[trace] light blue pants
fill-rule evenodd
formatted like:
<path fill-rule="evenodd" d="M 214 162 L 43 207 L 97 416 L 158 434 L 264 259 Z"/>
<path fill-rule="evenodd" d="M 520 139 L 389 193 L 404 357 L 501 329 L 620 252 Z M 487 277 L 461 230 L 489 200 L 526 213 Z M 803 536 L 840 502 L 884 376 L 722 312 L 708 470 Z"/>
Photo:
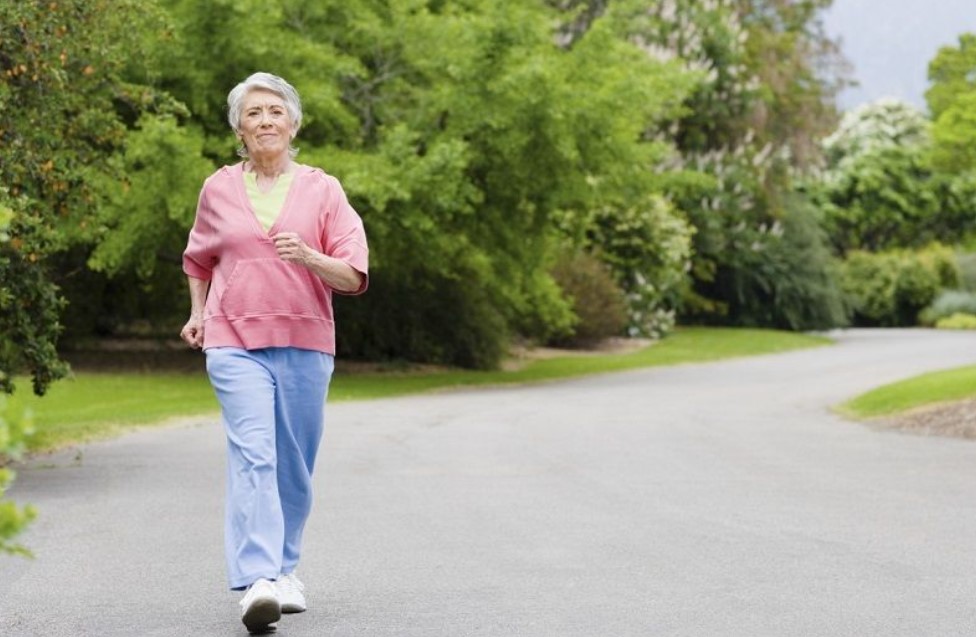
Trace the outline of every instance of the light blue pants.
<path fill-rule="evenodd" d="M 303 529 L 311 509 L 312 499 L 311 476 L 324 425 L 324 405 L 334 365 L 333 356 L 320 352 L 289 347 L 252 350 L 228 347 L 206 349 L 207 372 L 220 404 L 227 438 L 228 460 L 225 529 L 225 548 L 230 588 L 243 589 L 259 578 L 273 579 L 293 571 L 299 560 Z"/>

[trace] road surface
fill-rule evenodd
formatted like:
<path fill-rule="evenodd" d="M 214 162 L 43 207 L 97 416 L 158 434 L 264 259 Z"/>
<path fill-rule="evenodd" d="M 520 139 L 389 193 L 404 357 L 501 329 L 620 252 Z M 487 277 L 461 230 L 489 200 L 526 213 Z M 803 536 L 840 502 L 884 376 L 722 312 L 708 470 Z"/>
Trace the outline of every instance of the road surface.
<path fill-rule="evenodd" d="M 976 363 L 976 333 L 913 330 L 839 331 L 835 346 L 717 363 L 650 369 L 526 387 L 479 389 L 331 406 L 300 575 L 308 587 L 309 612 L 282 618 L 278 636 L 743 636 L 959 636 L 976 634 L 976 442 L 884 432 L 834 416 L 829 407 L 877 385 L 936 369 Z M 23 537 L 37 559 L 0 558 L 0 635 L 13 637 L 243 635 L 236 594 L 225 590 L 222 550 L 223 438 L 218 422 L 210 419 L 144 431 L 32 462 L 22 469 L 10 496 L 36 505 L 41 515 Z"/>

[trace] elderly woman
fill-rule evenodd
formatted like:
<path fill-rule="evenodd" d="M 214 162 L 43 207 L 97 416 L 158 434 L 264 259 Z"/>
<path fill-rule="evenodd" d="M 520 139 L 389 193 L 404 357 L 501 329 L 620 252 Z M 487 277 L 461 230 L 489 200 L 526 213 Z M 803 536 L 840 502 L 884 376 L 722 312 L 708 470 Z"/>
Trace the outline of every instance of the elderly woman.
<path fill-rule="evenodd" d="M 301 125 L 302 113 L 298 92 L 281 77 L 255 72 L 228 94 L 228 120 L 241 143 L 239 153 L 245 161 L 219 169 L 205 181 L 183 259 L 191 301 L 190 317 L 180 333 L 185 343 L 204 350 L 208 375 L 220 402 L 228 457 L 225 546 L 230 588 L 246 591 L 241 602 L 243 622 L 251 632 L 268 631 L 283 613 L 305 611 L 304 587 L 294 574 L 300 558 L 303 529 L 312 505 L 311 477 L 324 424 L 324 404 L 334 365 L 335 341 L 332 293 L 359 294 L 367 288 L 368 249 L 361 219 L 348 202 L 339 181 L 321 170 L 292 161 L 297 151 L 290 145 Z"/>

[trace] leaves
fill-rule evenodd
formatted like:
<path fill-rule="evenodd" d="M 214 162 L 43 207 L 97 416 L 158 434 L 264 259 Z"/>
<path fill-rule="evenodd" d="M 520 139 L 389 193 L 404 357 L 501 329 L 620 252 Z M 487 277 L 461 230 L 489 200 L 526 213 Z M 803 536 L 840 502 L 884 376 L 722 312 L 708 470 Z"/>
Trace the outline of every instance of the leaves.
<path fill-rule="evenodd" d="M 928 65 L 928 78 L 931 84 L 925 96 L 932 117 L 935 121 L 948 109 L 956 103 L 958 98 L 976 91 L 976 33 L 964 33 L 959 36 L 958 46 L 942 46 Z"/>
<path fill-rule="evenodd" d="M 160 28 L 159 13 L 133 0 L 108 3 L 91 0 L 75 0 L 57 3 L 0 3 L 0 126 L 3 156 L 0 166 L 0 182 L 7 188 L 0 193 L 0 203 L 10 214 L 6 243 L 0 245 L 0 295 L 5 307 L 0 322 L 0 389 L 12 391 L 12 374 L 27 371 L 32 375 L 34 391 L 42 394 L 51 381 L 65 375 L 67 368 L 58 358 L 56 346 L 64 304 L 48 270 L 48 257 L 77 243 L 91 241 L 100 187 L 119 181 L 118 165 L 110 157 L 123 145 L 126 134 L 126 117 L 138 112 L 140 105 L 127 102 L 128 88 L 118 78 L 123 72 L 135 76 L 151 56 L 144 56 L 140 35 Z"/>
<path fill-rule="evenodd" d="M 25 547 L 13 542 L 13 538 L 24 530 L 29 523 L 36 517 L 36 510 L 30 505 L 20 506 L 6 499 L 6 493 L 16 476 L 15 472 L 6 465 L 12 460 L 18 459 L 23 452 L 25 439 L 33 432 L 30 419 L 21 415 L 14 415 L 4 396 L 0 394 L 0 554 L 4 553 L 29 557 L 32 553 Z"/>
<path fill-rule="evenodd" d="M 813 189 L 825 212 L 825 226 L 835 250 L 842 255 L 857 249 L 878 251 L 900 247 L 919 247 L 933 240 L 955 241 L 960 229 L 973 223 L 973 208 L 963 200 L 972 191 L 963 180 L 948 179 L 933 163 L 933 149 L 930 123 L 922 113 L 910 105 L 892 99 L 883 99 L 856 109 L 845 115 L 838 130 L 823 141 L 828 164 Z"/>

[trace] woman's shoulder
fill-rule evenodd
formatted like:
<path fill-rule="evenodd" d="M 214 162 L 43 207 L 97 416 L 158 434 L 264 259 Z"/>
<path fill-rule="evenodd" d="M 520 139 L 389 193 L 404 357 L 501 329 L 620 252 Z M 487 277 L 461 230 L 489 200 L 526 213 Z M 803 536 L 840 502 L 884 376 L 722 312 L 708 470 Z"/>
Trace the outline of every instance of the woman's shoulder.
<path fill-rule="evenodd" d="M 224 186 L 232 183 L 234 179 L 241 179 L 241 175 L 243 171 L 243 161 L 232 165 L 226 165 L 219 168 L 210 175 L 204 180 L 203 187 L 205 189 Z"/>
<path fill-rule="evenodd" d="M 309 187 L 338 188 L 342 189 L 339 180 L 334 176 L 328 173 L 320 167 L 301 164 L 296 165 L 296 179 L 302 179 Z"/>

